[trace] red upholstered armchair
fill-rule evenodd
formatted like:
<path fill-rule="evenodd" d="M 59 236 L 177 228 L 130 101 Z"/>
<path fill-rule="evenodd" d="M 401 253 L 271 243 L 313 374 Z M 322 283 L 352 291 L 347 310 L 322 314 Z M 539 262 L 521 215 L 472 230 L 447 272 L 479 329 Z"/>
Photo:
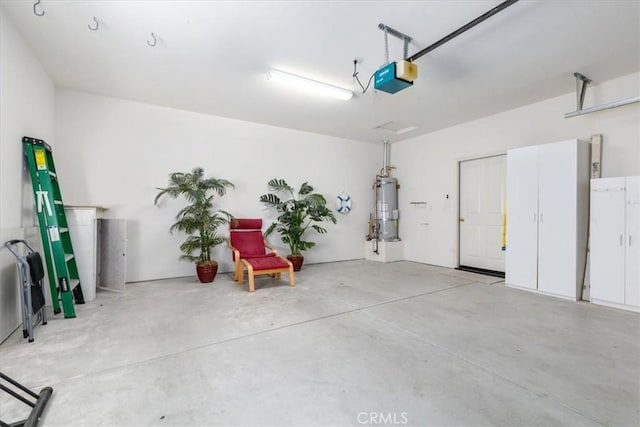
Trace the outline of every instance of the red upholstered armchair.
<path fill-rule="evenodd" d="M 249 291 L 253 292 L 255 288 L 254 276 L 262 274 L 274 274 L 276 279 L 280 279 L 282 272 L 289 272 L 289 286 L 295 286 L 295 279 L 291 262 L 284 258 L 277 255 L 276 251 L 269 247 L 263 237 L 261 229 L 262 227 L 262 219 L 233 219 L 230 223 L 230 233 L 229 246 L 232 251 L 232 256 L 235 264 L 234 279 L 242 285 L 244 281 L 244 267 L 248 271 Z"/>

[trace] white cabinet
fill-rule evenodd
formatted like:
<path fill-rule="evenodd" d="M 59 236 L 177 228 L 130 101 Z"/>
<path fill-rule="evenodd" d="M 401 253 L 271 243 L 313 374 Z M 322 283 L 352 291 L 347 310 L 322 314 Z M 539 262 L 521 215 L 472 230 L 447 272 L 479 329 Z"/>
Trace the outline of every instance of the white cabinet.
<path fill-rule="evenodd" d="M 625 177 L 613 178 L 595 179 L 591 181 L 591 202 L 590 225 L 591 244 L 590 253 L 590 297 L 592 302 L 605 301 L 623 304 L 625 299 L 625 182 Z"/>
<path fill-rule="evenodd" d="M 555 143 L 509 150 L 507 156 L 507 241 L 505 281 L 507 285 L 547 294 L 576 300 L 580 299 L 586 259 L 589 185 L 589 143 L 578 139 Z"/>
<path fill-rule="evenodd" d="M 78 268 L 80 283 L 85 301 L 91 301 L 95 299 L 99 270 L 98 253 L 99 250 L 97 221 L 101 216 L 103 209 L 98 207 L 86 207 L 66 206 L 65 211 L 66 217 Z"/>
<path fill-rule="evenodd" d="M 81 286 L 85 301 L 95 300 L 97 288 L 119 291 L 123 291 L 125 287 L 126 247 L 126 221 L 122 219 L 101 219 L 104 208 L 89 206 L 66 206 L 65 211 L 69 230 L 77 263 Z"/>
<path fill-rule="evenodd" d="M 509 151 L 507 155 L 507 247 L 505 257 L 505 275 L 506 283 L 530 289 L 537 289 L 538 228 L 538 145 Z"/>
<path fill-rule="evenodd" d="M 640 176 L 596 179 L 591 181 L 591 241 L 590 268 L 591 302 L 606 305 L 640 311 Z"/>
<path fill-rule="evenodd" d="M 625 303 L 636 307 L 640 307 L 640 176 L 626 177 L 626 239 L 627 245 L 626 249 L 625 278 Z"/>
<path fill-rule="evenodd" d="M 99 259 L 100 269 L 98 285 L 100 289 L 115 291 L 124 291 L 126 279 L 126 220 L 122 219 L 101 219 L 98 224 L 99 238 L 100 242 L 99 247 Z"/>

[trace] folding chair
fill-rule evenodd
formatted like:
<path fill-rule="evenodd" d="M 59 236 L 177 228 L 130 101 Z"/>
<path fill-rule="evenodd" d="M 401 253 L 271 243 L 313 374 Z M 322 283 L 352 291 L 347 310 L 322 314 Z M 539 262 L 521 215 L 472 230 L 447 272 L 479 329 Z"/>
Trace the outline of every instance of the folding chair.
<path fill-rule="evenodd" d="M 40 254 L 33 249 L 25 240 L 8 240 L 4 245 L 16 258 L 20 281 L 20 291 L 22 315 L 23 338 L 29 338 L 29 343 L 34 341 L 33 333 L 34 317 L 36 318 L 36 322 L 41 321 L 43 325 L 47 324 L 46 316 L 45 301 L 43 290 L 44 268 Z M 28 250 L 27 255 L 21 255 L 17 248 L 20 243 L 26 246 Z"/>

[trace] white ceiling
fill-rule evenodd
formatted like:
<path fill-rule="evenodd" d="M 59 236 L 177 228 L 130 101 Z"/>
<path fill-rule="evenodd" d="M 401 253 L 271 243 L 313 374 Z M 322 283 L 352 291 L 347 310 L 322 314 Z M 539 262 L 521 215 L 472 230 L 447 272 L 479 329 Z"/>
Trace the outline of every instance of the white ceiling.
<path fill-rule="evenodd" d="M 384 23 L 414 38 L 408 53 L 415 53 L 500 3 L 494 0 L 450 1 L 65 1 L 43 0 L 37 9 L 46 11 L 43 17 L 33 15 L 33 1 L 0 0 L 3 6 L 58 87 L 71 88 L 91 93 L 370 142 L 396 141 L 573 91 L 576 87 L 572 73 L 578 70 L 596 83 L 640 70 L 640 1 L 521 1 L 416 61 L 420 74 L 413 87 L 392 95 L 371 90 L 363 95 L 352 76 L 354 58 L 360 59 L 359 72 L 364 80 L 384 63 L 384 37 L 377 24 Z M 356 96 L 347 102 L 297 94 L 266 80 L 266 71 L 269 66 L 355 90 Z M 400 127 L 417 126 L 416 130 L 401 135 L 373 128 L 390 121 Z M 402 59 L 402 42 L 390 36 L 391 60 Z M 145 43 L 153 31 L 159 38 L 158 46 L 151 48 Z M 100 22 L 100 29 L 93 33 L 87 27 L 94 15 Z M 575 105 L 567 105 L 567 111 L 575 110 Z"/>

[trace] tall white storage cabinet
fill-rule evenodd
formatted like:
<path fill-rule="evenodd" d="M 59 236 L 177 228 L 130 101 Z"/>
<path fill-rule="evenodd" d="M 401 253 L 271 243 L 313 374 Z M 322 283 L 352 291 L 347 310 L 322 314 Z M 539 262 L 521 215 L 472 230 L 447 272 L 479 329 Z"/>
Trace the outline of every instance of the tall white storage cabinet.
<path fill-rule="evenodd" d="M 85 301 L 94 301 L 96 294 L 96 290 L 99 273 L 99 253 L 98 222 L 104 209 L 100 207 L 84 206 L 66 206 L 65 211 L 69 230 L 77 262 L 80 283 Z"/>
<path fill-rule="evenodd" d="M 640 307 L 640 176 L 626 177 L 626 240 L 627 244 L 625 260 L 626 260 L 625 269 L 625 303 L 634 307 Z"/>
<path fill-rule="evenodd" d="M 529 289 L 537 289 L 538 249 L 538 208 L 539 170 L 538 164 L 539 146 L 532 146 L 508 151 L 507 158 L 507 248 L 505 256 L 505 279 L 506 283 Z"/>
<path fill-rule="evenodd" d="M 593 303 L 640 311 L 640 176 L 596 179 L 591 181 L 591 247 L 590 266 L 591 302 Z"/>
<path fill-rule="evenodd" d="M 89 206 L 65 206 L 65 212 L 77 262 L 81 285 L 85 301 L 95 300 L 97 288 L 119 291 L 123 291 L 125 287 L 126 247 L 126 221 L 122 219 L 105 219 L 101 217 L 105 208 Z"/>
<path fill-rule="evenodd" d="M 505 281 L 507 285 L 550 295 L 577 300 L 581 298 L 586 256 L 589 201 L 589 142 L 574 139 L 555 143 L 509 150 L 507 154 L 507 247 L 505 263 Z"/>

